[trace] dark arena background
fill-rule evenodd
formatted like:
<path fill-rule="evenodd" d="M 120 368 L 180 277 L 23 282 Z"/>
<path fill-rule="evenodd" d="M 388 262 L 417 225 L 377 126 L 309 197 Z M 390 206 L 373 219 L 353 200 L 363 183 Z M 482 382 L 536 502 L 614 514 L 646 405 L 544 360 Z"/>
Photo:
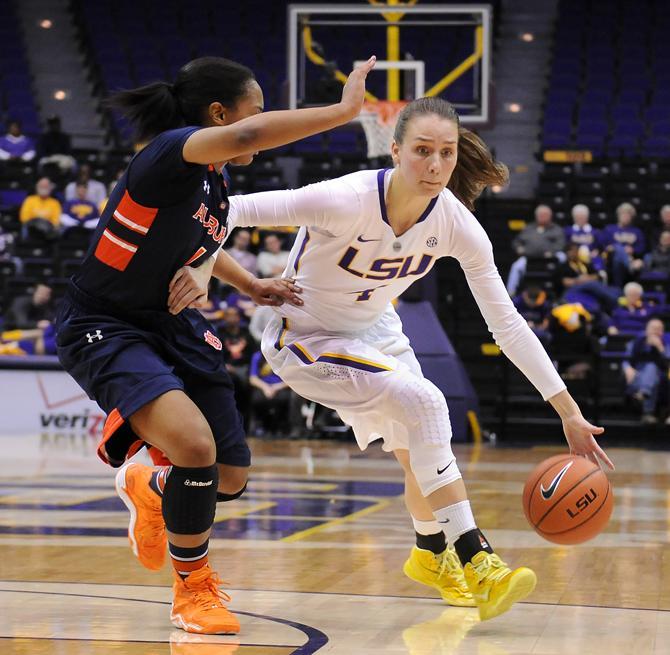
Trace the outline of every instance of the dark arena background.
<path fill-rule="evenodd" d="M 277 0 L 0 0 L 0 651 L 4 654 L 332 654 L 589 655 L 602 652 L 659 655 L 670 651 L 670 571 L 668 567 L 670 442 L 670 3 L 664 0 L 495 0 L 489 3 L 384 0 L 294 3 Z M 95 456 L 107 416 L 62 369 L 56 356 L 54 318 L 72 276 L 81 264 L 113 187 L 141 145 L 124 117 L 104 103 L 111 93 L 161 80 L 171 82 L 184 63 L 207 54 L 229 58 L 250 67 L 264 93 L 265 111 L 338 103 L 346 74 L 372 54 L 377 56 L 362 115 L 345 126 L 257 155 L 249 166 L 225 166 L 229 195 L 294 188 L 361 170 L 391 167 L 389 150 L 395 117 L 408 101 L 425 95 L 446 98 L 510 171 L 509 185 L 485 189 L 473 211 L 493 243 L 495 261 L 514 304 L 539 338 L 587 420 L 606 429 L 599 441 L 617 466 L 609 475 L 615 499 L 613 516 L 602 534 L 580 546 L 560 546 L 541 539 L 524 519 L 520 495 L 527 476 L 539 461 L 567 450 L 559 416 L 501 352 L 487 328 L 456 259 L 446 258 L 397 300 L 397 310 L 426 376 L 444 393 L 449 407 L 455 452 L 480 525 L 509 564 L 531 566 L 538 574 L 537 590 L 503 617 L 481 624 L 474 609 L 446 606 L 437 593 L 406 578 L 401 570 L 414 541 L 412 524 L 403 503 L 403 469 L 375 443 L 364 453 L 336 414 L 289 391 L 267 394 L 254 380 L 273 380 L 259 353 L 261 335 L 272 314 L 233 288 L 213 280 L 204 314 L 211 321 L 235 389 L 253 457 L 248 491 L 238 501 L 218 505 L 209 556 L 220 572 L 243 630 L 236 636 L 201 636 L 179 631 L 169 623 L 171 573 L 143 570 L 128 548 L 126 509 L 114 490 L 114 471 Z M 296 231 L 234 230 L 223 246 L 258 277 L 278 277 L 288 262 Z M 651 342 L 661 344 L 653 358 L 647 354 Z"/>

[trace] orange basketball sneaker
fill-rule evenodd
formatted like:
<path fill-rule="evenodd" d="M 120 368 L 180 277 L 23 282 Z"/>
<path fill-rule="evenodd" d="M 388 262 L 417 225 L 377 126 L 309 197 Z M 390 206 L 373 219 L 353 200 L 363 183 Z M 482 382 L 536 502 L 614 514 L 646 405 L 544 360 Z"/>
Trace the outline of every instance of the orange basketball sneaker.
<path fill-rule="evenodd" d="M 121 468 L 116 476 L 116 491 L 130 512 L 128 535 L 133 552 L 143 566 L 151 570 L 160 570 L 165 563 L 167 548 L 167 539 L 164 520 L 161 509 L 161 499 L 152 489 L 149 485 L 154 468 L 136 463 L 129 463 Z"/>
<path fill-rule="evenodd" d="M 219 588 L 221 581 L 216 573 L 207 564 L 192 572 L 184 579 L 176 572 L 173 587 L 173 600 L 171 614 L 171 620 L 174 625 L 188 632 L 203 634 L 237 634 L 240 630 L 240 625 L 237 619 L 226 607 L 223 601 L 230 601 L 230 597 Z"/>

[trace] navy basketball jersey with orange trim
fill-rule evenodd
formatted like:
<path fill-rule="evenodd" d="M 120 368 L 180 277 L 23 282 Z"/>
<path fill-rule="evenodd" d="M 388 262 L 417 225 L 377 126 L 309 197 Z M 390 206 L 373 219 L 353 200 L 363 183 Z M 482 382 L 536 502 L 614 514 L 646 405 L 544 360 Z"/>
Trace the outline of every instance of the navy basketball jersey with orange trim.
<path fill-rule="evenodd" d="M 113 191 L 102 215 L 91 246 L 80 268 L 72 278 L 77 287 L 96 298 L 109 302 L 111 306 L 127 310 L 144 309 L 167 310 L 168 284 L 177 270 L 184 265 L 198 266 L 219 249 L 226 235 L 229 204 L 223 178 L 210 166 L 186 163 L 182 155 L 183 145 L 189 136 L 200 128 L 188 127 L 168 131 L 158 136 L 134 157 Z"/>

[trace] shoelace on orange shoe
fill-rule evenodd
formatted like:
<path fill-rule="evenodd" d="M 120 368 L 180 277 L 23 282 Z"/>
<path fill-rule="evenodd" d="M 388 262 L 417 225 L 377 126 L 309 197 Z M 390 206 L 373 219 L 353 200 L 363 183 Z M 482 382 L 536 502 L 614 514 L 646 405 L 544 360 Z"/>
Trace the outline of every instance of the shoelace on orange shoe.
<path fill-rule="evenodd" d="M 152 547 L 160 545 L 165 538 L 165 527 L 161 514 L 160 520 L 153 520 L 148 524 L 146 532 L 143 536 L 143 540 L 148 547 Z"/>
<path fill-rule="evenodd" d="M 487 553 L 485 558 L 477 564 L 471 564 L 476 572 L 479 580 L 488 579 L 488 580 L 497 581 L 508 575 L 510 571 L 505 562 L 501 560 L 499 556 L 494 553 L 490 554 Z"/>
<path fill-rule="evenodd" d="M 220 585 L 227 584 L 219 578 L 218 574 L 212 572 L 202 581 L 191 587 L 193 591 L 193 599 L 196 604 L 204 608 L 221 607 L 225 607 L 224 602 L 231 602 L 231 597 L 220 589 Z"/>
<path fill-rule="evenodd" d="M 445 573 L 453 574 L 451 575 L 457 583 L 460 589 L 465 592 L 469 592 L 466 582 L 462 574 L 459 576 L 453 575 L 454 572 L 458 571 L 461 567 L 460 561 L 455 553 L 448 548 L 442 554 L 440 558 L 441 559 L 440 568 L 438 574 L 438 579 L 442 577 Z"/>
<path fill-rule="evenodd" d="M 146 514 L 151 517 L 146 523 L 146 534 L 143 535 L 145 543 L 150 547 L 157 545 L 165 538 L 165 526 L 164 519 L 162 515 L 162 506 L 161 502 L 153 503 L 148 503 L 145 499 L 143 503 Z"/>

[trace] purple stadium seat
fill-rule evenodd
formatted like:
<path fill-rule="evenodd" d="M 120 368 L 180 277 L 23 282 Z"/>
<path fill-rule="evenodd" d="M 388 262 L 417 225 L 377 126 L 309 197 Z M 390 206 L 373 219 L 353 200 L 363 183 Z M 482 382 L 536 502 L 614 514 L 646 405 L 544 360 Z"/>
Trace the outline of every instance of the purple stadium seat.
<path fill-rule="evenodd" d="M 666 119 L 666 120 L 652 122 L 650 125 L 650 129 L 651 135 L 656 136 L 670 136 L 670 120 Z"/>
<path fill-rule="evenodd" d="M 28 194 L 27 191 L 20 189 L 4 189 L 0 191 L 0 206 L 5 207 L 19 207 Z"/>
<path fill-rule="evenodd" d="M 642 152 L 648 156 L 657 157 L 665 159 L 670 159 L 670 137 L 666 136 L 652 136 L 645 139 L 642 144 Z"/>

